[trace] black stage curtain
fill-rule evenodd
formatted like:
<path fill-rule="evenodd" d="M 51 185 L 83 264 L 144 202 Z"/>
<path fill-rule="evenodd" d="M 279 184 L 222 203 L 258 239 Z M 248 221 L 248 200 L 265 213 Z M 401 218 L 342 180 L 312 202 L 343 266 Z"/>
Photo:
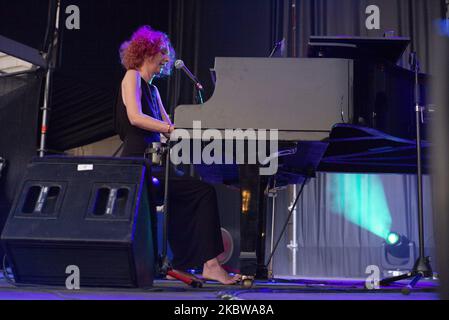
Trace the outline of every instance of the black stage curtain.
<path fill-rule="evenodd" d="M 0 76 L 0 156 L 6 160 L 6 167 L 3 171 L 0 180 L 0 231 L 2 230 L 15 196 L 17 187 L 23 176 L 24 169 L 31 158 L 37 154 L 38 126 L 40 99 L 42 89 L 43 77 L 42 73 L 38 72 L 29 72 L 15 75 Z M 0 247 L 0 257 L 3 257 L 2 250 Z"/>
<path fill-rule="evenodd" d="M 77 0 L 71 1 L 63 0 L 60 23 L 61 37 L 61 47 L 58 67 L 55 73 L 53 86 L 48 143 L 48 149 L 61 151 L 91 143 L 114 135 L 113 116 L 113 110 L 120 81 L 125 72 L 120 63 L 118 50 L 122 42 L 128 39 L 139 26 L 150 24 L 153 28 L 168 32 L 168 3 L 164 1 L 148 0 L 117 1 L 111 0 L 101 0 L 93 1 Z M 65 28 L 65 19 L 69 16 L 63 12 L 68 5 L 75 5 L 79 7 L 80 13 L 80 30 L 69 30 Z"/>
<path fill-rule="evenodd" d="M 172 0 L 171 23 L 175 47 L 179 58 L 184 60 L 185 64 L 196 74 L 205 88 L 205 100 L 209 99 L 213 93 L 214 89 L 210 71 L 214 66 L 215 57 L 267 57 L 276 41 L 281 40 L 282 34 L 283 0 L 247 0 L 243 1 L 231 0 L 217 0 L 213 1 L 197 0 L 184 1 L 180 0 Z M 176 86 L 168 93 L 172 98 L 172 106 L 183 104 L 190 104 L 194 102 L 196 94 L 193 90 L 193 85 L 182 75 L 180 88 Z"/>
<path fill-rule="evenodd" d="M 6 170 L 6 174 L 4 173 L 0 182 L 0 202 L 10 204 L 14 198 L 15 194 L 15 184 L 20 181 L 24 166 L 27 164 L 31 157 L 37 154 L 38 128 L 38 123 L 43 74 L 40 72 L 28 72 L 15 75 L 4 75 L 0 76 L 0 156 L 6 159 L 7 163 Z"/>
<path fill-rule="evenodd" d="M 341 35 L 354 36 L 381 37 L 388 31 L 394 31 L 395 36 L 409 37 L 413 40 L 401 63 L 402 67 L 408 67 L 408 53 L 412 50 L 417 51 L 422 67 L 422 72 L 429 72 L 432 66 L 431 51 L 435 43 L 432 25 L 434 20 L 443 18 L 445 13 L 445 5 L 444 0 L 328 0 L 296 0 L 296 38 L 295 42 L 291 37 L 292 33 L 289 24 L 292 20 L 292 0 L 284 0 L 286 22 L 284 24 L 284 35 L 289 41 L 289 53 L 293 52 L 292 43 L 296 43 L 297 56 L 306 56 L 308 39 L 311 35 L 320 36 L 337 36 Z M 380 30 L 368 30 L 364 24 L 368 16 L 365 12 L 366 8 L 371 5 L 377 5 L 380 10 Z"/>
<path fill-rule="evenodd" d="M 195 73 L 205 86 L 207 99 L 214 93 L 209 69 L 214 67 L 214 58 L 218 56 L 244 56 L 261 57 L 268 56 L 275 42 L 284 37 L 289 40 L 290 52 L 292 43 L 290 38 L 291 0 L 213 0 L 171 0 L 167 1 L 147 0 L 118 1 L 110 0 L 87 1 L 83 0 L 63 0 L 60 20 L 61 40 L 60 60 L 54 79 L 48 142 L 48 148 L 61 151 L 93 142 L 113 135 L 113 108 L 119 83 L 124 71 L 119 63 L 118 46 L 139 26 L 148 24 L 169 34 L 180 59 Z M 444 0 L 359 0 L 297 0 L 297 52 L 304 57 L 309 35 L 355 35 L 378 36 L 389 30 L 395 30 L 398 36 L 411 36 L 413 40 L 412 49 L 417 49 L 425 72 L 431 67 L 430 51 L 434 44 L 430 33 L 431 19 L 444 15 Z M 47 5 L 33 9 L 28 0 L 11 3 L 3 1 L 2 6 L 9 15 L 0 21 L 2 34 L 41 49 L 45 36 L 45 24 L 47 20 Z M 172 110 L 178 105 L 194 103 L 195 92 L 185 76 L 176 71 L 171 78 L 157 80 L 167 109 Z M 365 7 L 373 3 L 381 8 L 381 30 L 369 31 L 365 28 Z M 65 8 L 69 5 L 78 5 L 82 21 L 80 30 L 69 30 L 65 28 Z M 402 63 L 407 67 L 406 58 Z"/>
<path fill-rule="evenodd" d="M 0 34 L 6 37 L 22 43 L 26 45 L 39 50 L 43 50 L 44 46 L 45 34 L 47 23 L 49 1 L 47 0 L 34 1 L 24 0 L 17 0 L 13 1 L 7 0 L 0 0 Z"/>
<path fill-rule="evenodd" d="M 282 37 L 282 29 L 280 29 L 282 0 L 217 0 L 213 1 L 197 0 L 171 0 L 167 1 L 147 0 L 136 0 L 119 2 L 111 0 L 86 1 L 80 0 L 68 1 L 62 0 L 62 9 L 71 4 L 79 6 L 81 17 L 81 30 L 68 30 L 64 28 L 65 14 L 61 20 L 61 39 L 60 64 L 55 74 L 52 98 L 52 110 L 50 118 L 48 148 L 60 151 L 94 142 L 115 134 L 113 126 L 113 109 L 119 84 L 124 72 L 119 62 L 118 49 L 121 43 L 128 38 L 137 27 L 147 24 L 170 35 L 178 59 L 182 59 L 204 84 L 206 90 L 205 99 L 209 98 L 214 90 L 209 69 L 213 68 L 215 56 L 247 56 L 260 57 L 267 56 L 275 41 Z M 177 105 L 195 103 L 193 86 L 185 76 L 174 69 L 172 77 L 158 79 L 157 84 L 167 110 L 171 113 Z"/>

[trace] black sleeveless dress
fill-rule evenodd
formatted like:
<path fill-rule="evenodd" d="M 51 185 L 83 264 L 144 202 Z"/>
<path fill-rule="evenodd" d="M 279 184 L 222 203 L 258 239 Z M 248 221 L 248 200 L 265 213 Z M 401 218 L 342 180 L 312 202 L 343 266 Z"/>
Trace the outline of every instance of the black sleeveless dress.
<path fill-rule="evenodd" d="M 142 157 L 148 145 L 154 142 L 160 142 L 160 133 L 148 131 L 134 126 L 130 123 L 127 115 L 126 108 L 123 102 L 120 86 L 115 113 L 115 126 L 116 130 L 124 144 L 122 154 L 129 157 Z M 157 88 L 153 85 L 148 84 L 142 77 L 141 82 L 142 93 L 141 98 L 142 112 L 147 115 L 159 120 L 163 121 L 157 101 L 156 92 Z"/>
<path fill-rule="evenodd" d="M 176 176 L 170 178 L 169 187 L 170 197 L 168 227 L 168 239 L 173 255 L 172 264 L 175 269 L 184 270 L 200 267 L 207 261 L 218 256 L 224 250 L 220 224 L 216 192 L 213 186 L 193 178 Z M 160 140 L 160 134 L 144 130 L 131 125 L 128 119 L 120 88 L 115 111 L 115 124 L 116 130 L 124 144 L 121 157 L 143 157 L 145 150 L 150 143 Z M 141 78 L 142 97 L 141 98 L 142 112 L 154 118 L 161 120 L 163 119 L 160 112 L 156 97 L 157 88 L 152 85 L 147 84 L 145 80 Z M 153 171 L 152 175 L 156 177 L 164 184 L 164 170 Z"/>

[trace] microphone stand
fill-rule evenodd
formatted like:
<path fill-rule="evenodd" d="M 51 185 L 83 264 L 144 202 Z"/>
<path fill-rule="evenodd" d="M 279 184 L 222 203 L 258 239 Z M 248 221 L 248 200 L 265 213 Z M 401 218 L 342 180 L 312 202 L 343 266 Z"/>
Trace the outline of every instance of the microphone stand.
<path fill-rule="evenodd" d="M 417 193 L 418 215 L 419 241 L 419 256 L 414 265 L 413 270 L 403 275 L 384 279 L 380 281 L 380 285 L 384 286 L 397 281 L 405 279 L 412 278 L 412 281 L 407 286 L 402 289 L 402 294 L 409 294 L 421 278 L 429 278 L 433 276 L 433 272 L 430 263 L 430 257 L 425 257 L 424 246 L 424 226 L 423 203 L 422 164 L 421 130 L 422 114 L 425 107 L 420 106 L 419 75 L 420 67 L 416 52 L 412 52 L 410 56 L 410 63 L 415 76 L 414 91 L 415 108 L 416 130 L 416 141 L 417 163 Z"/>
<path fill-rule="evenodd" d="M 165 147 L 161 147 L 160 150 L 154 150 L 151 152 L 157 153 L 162 156 L 165 163 L 164 172 L 165 185 L 164 186 L 163 213 L 163 227 L 162 234 L 163 240 L 162 247 L 162 251 L 159 257 L 159 274 L 163 276 L 170 276 L 194 288 L 201 288 L 204 284 L 200 281 L 189 278 L 175 271 L 168 256 L 168 231 L 169 209 L 169 187 L 171 172 L 170 157 L 171 143 L 170 138 L 168 138 Z M 199 97 L 202 101 L 201 90 L 198 89 Z M 173 123 L 173 112 L 170 116 L 170 119 Z"/>
<path fill-rule="evenodd" d="M 164 191 L 163 210 L 163 224 L 162 237 L 163 235 L 162 252 L 159 258 L 159 274 L 163 276 L 170 276 L 194 288 L 202 288 L 202 282 L 194 279 L 189 278 L 175 271 L 172 266 L 167 254 L 168 250 L 168 231 L 169 209 L 169 194 L 170 172 L 170 141 L 168 138 L 166 146 L 160 148 L 160 150 L 152 150 L 153 153 L 156 153 L 165 157 L 163 160 L 165 163 L 165 169 L 164 173 L 165 179 Z"/>
<path fill-rule="evenodd" d="M 203 90 L 204 89 L 196 87 L 198 88 L 196 89 L 197 93 L 196 99 L 197 104 L 202 104 L 204 103 L 203 94 Z"/>

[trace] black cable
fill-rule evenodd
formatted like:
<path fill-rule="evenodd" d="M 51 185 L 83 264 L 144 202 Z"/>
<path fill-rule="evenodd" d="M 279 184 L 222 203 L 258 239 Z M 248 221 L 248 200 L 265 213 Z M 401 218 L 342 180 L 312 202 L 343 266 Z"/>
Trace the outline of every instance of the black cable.
<path fill-rule="evenodd" d="M 363 294 L 382 293 L 400 293 L 402 288 L 396 287 L 398 288 L 371 290 L 360 287 L 339 287 L 335 286 L 331 287 L 321 287 L 306 285 L 297 288 L 267 288 L 267 287 L 248 289 L 238 289 L 234 290 L 220 291 L 216 293 L 217 298 L 224 300 L 246 300 L 245 298 L 241 298 L 238 296 L 245 294 L 267 293 L 268 294 L 294 294 L 305 293 L 309 294 L 314 293 L 321 293 L 325 294 L 332 293 L 344 293 L 348 294 L 353 293 Z M 435 288 L 420 288 L 418 292 L 435 292 L 438 290 Z"/>
<path fill-rule="evenodd" d="M 306 184 L 309 178 L 305 177 L 303 183 L 302 181 L 301 187 L 290 210 L 288 217 L 279 236 L 275 246 L 272 252 L 271 253 L 267 263 L 266 263 L 265 267 L 268 267 L 276 251 L 280 241 L 287 227 L 293 212 L 299 199 L 300 195 L 301 195 Z"/>

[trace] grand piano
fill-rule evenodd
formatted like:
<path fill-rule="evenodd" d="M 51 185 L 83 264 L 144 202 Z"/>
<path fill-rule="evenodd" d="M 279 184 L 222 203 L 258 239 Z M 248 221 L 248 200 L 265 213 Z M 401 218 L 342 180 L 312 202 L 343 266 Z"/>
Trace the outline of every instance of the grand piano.
<path fill-rule="evenodd" d="M 215 90 L 211 98 L 202 105 L 180 105 L 175 109 L 174 120 L 177 128 L 189 133 L 188 139 L 204 148 L 214 140 L 226 141 L 226 131 L 238 129 L 244 131 L 277 130 L 278 135 L 277 146 L 270 145 L 267 137 L 267 153 L 277 160 L 277 170 L 272 175 L 262 175 L 260 169 L 267 166 L 266 162 L 259 162 L 207 163 L 195 162 L 196 173 L 205 181 L 237 186 L 240 190 L 241 205 L 240 226 L 240 272 L 244 275 L 267 278 L 265 251 L 267 189 L 272 187 L 301 183 L 314 176 L 317 171 L 334 172 L 416 172 L 415 142 L 413 135 L 413 73 L 396 65 L 409 43 L 409 39 L 312 38 L 309 47 L 310 58 L 216 58 L 214 67 L 216 80 Z M 223 158 L 231 152 L 231 157 L 236 160 L 236 144 L 244 143 L 246 152 L 250 149 L 248 145 L 253 137 L 249 136 L 232 141 L 233 148 L 223 147 Z M 215 138 L 211 139 L 209 134 L 204 140 L 203 132 L 214 129 Z M 373 55 L 371 49 L 377 49 L 377 54 Z M 426 149 L 429 145 L 424 141 L 423 145 Z"/>

